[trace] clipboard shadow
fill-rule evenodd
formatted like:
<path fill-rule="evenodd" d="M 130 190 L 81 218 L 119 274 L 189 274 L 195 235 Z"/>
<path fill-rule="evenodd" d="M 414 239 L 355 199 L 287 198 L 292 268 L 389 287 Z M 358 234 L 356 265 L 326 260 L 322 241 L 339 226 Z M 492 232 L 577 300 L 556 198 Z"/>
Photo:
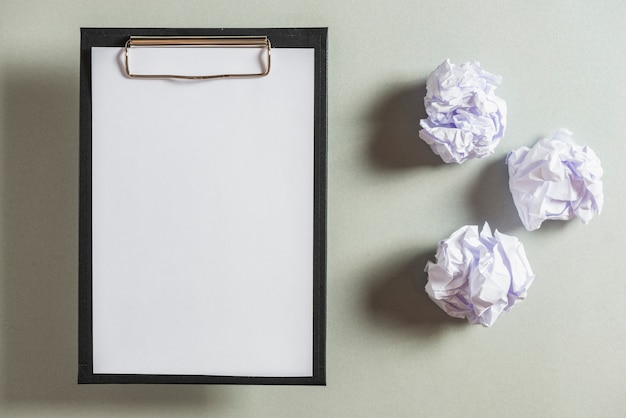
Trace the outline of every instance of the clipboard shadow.
<path fill-rule="evenodd" d="M 1 79 L 3 95 L 2 136 L 0 216 L 3 228 L 2 267 L 0 290 L 2 297 L 0 328 L 0 402 L 17 405 L 48 404 L 70 404 L 79 406 L 148 408 L 156 405 L 185 407 L 188 412 L 206 413 L 206 407 L 218 407 L 228 400 L 226 389 L 181 385 L 77 385 L 78 351 L 78 163 L 79 159 L 78 122 L 78 74 L 63 68 L 41 68 L 29 66 L 38 70 L 30 71 L 20 68 L 7 68 Z"/>
<path fill-rule="evenodd" d="M 368 156 L 372 166 L 381 170 L 399 170 L 419 167 L 440 166 L 444 164 L 440 157 L 434 154 L 430 148 L 419 136 L 420 120 L 427 117 L 424 105 L 424 98 L 426 94 L 426 79 L 416 83 L 395 88 L 379 99 L 369 115 L 373 133 L 369 143 Z"/>
<path fill-rule="evenodd" d="M 464 320 L 450 317 L 435 304 L 431 301 L 424 288 L 427 282 L 427 274 L 424 270 L 426 263 L 430 260 L 434 261 L 436 249 L 423 252 L 396 265 L 392 265 L 374 277 L 366 294 L 365 309 L 372 322 L 376 325 L 421 337 L 434 335 L 451 328 L 461 328 L 468 323 Z"/>

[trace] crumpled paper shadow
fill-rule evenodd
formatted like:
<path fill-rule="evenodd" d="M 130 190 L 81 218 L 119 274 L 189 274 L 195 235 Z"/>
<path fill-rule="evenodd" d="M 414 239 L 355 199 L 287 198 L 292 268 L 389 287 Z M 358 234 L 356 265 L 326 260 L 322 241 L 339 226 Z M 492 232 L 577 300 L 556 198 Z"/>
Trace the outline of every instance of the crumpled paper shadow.
<path fill-rule="evenodd" d="M 436 166 L 444 164 L 440 157 L 434 154 L 430 148 L 418 135 L 420 128 L 420 120 L 427 117 L 423 101 L 426 94 L 426 80 L 418 83 L 398 88 L 379 100 L 370 115 L 374 133 L 370 142 L 369 155 L 372 165 L 380 169 L 404 169 L 422 166 Z"/>
<path fill-rule="evenodd" d="M 428 260 L 434 261 L 436 249 L 425 252 L 414 257 L 404 264 L 385 273 L 375 279 L 368 292 L 367 311 L 374 322 L 387 328 L 410 329 L 428 334 L 442 329 L 446 326 L 459 326 L 468 325 L 465 320 L 450 317 L 431 301 L 424 289 L 427 281 L 427 275 L 424 269 Z"/>
<path fill-rule="evenodd" d="M 0 331 L 1 356 L 0 361 L 0 401 L 6 405 L 67 404 L 105 409 L 125 407 L 140 413 L 140 408 L 154 408 L 156 404 L 168 408 L 178 407 L 181 414 L 206 415 L 207 406 L 218 407 L 228 401 L 228 392 L 224 389 L 182 385 L 77 385 L 78 245 L 78 76 L 64 67 L 53 68 L 30 65 L 29 69 L 7 67 L 1 77 L 3 109 L 1 183 L 0 214 L 3 226 L 2 271 L 0 278 L 0 291 L 3 297 Z"/>
<path fill-rule="evenodd" d="M 508 184 L 509 178 L 507 165 L 504 158 L 499 158 L 486 165 L 476 180 L 473 187 L 468 189 L 467 196 L 468 205 L 472 211 L 472 223 L 482 226 L 486 220 L 493 229 L 497 229 L 502 232 L 511 234 L 517 230 L 525 230 L 517 212 Z M 581 222 L 576 218 L 569 221 L 547 220 L 533 233 L 549 233 L 563 231 L 571 222 Z"/>
<path fill-rule="evenodd" d="M 486 220 L 494 230 L 497 229 L 503 233 L 507 233 L 517 229 L 523 228 L 513 201 L 508 184 L 508 169 L 503 158 L 499 158 L 486 165 L 476 180 L 473 186 L 467 190 L 467 197 L 468 206 L 472 212 L 472 223 L 481 227 Z"/>

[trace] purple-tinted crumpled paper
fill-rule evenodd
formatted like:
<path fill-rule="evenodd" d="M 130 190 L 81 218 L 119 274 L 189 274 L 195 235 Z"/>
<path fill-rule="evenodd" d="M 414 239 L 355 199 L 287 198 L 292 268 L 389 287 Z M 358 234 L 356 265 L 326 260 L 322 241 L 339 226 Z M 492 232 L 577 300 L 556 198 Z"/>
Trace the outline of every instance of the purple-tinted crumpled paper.
<path fill-rule="evenodd" d="M 468 62 L 458 66 L 446 60 L 431 73 L 427 81 L 427 92 L 424 102 L 428 118 L 421 120 L 419 135 L 445 163 L 462 163 L 468 159 L 484 157 L 493 153 L 505 131 L 507 109 L 506 102 L 495 95 L 494 91 L 501 82 L 501 77 L 485 71 L 477 61 Z"/>
<path fill-rule="evenodd" d="M 509 173 L 509 187 L 520 218 L 527 230 L 532 231 L 538 229 L 545 219 L 568 220 L 578 216 L 583 223 L 587 223 L 597 214 L 601 213 L 604 200 L 602 179 L 603 171 L 600 161 L 590 147 L 577 145 L 572 139 L 572 133 L 565 129 L 560 129 L 554 134 L 552 139 L 541 139 L 532 148 L 524 147 L 509 152 L 506 160 Z"/>
<path fill-rule="evenodd" d="M 503 234 L 496 230 L 494 235 L 486 222 L 480 234 L 477 226 L 463 226 L 446 239 L 439 242 L 435 262 L 428 261 L 425 270 L 428 274 L 428 281 L 426 291 L 432 300 L 442 309 L 452 317 L 467 318 L 470 323 L 491 327 L 502 313 L 510 310 L 513 305 L 523 300 L 535 277 L 527 259 L 523 245 L 516 237 Z"/>

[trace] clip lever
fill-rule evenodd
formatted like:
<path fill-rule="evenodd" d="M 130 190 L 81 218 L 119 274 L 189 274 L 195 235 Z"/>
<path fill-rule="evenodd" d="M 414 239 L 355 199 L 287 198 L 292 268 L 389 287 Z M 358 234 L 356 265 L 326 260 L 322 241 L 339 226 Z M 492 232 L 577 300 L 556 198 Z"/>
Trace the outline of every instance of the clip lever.
<path fill-rule="evenodd" d="M 263 77 L 269 74 L 271 66 L 271 44 L 267 36 L 249 37 L 131 37 L 124 46 L 125 68 L 127 76 L 131 78 L 140 78 L 157 79 L 162 78 L 185 79 L 200 80 L 226 78 L 242 78 Z M 129 57 L 129 50 L 136 47 L 201 47 L 248 48 L 264 48 L 266 52 L 266 59 L 267 65 L 265 69 L 258 73 L 246 73 L 240 74 L 234 73 L 226 74 L 204 75 L 159 74 L 140 74 L 134 73 L 130 70 Z"/>

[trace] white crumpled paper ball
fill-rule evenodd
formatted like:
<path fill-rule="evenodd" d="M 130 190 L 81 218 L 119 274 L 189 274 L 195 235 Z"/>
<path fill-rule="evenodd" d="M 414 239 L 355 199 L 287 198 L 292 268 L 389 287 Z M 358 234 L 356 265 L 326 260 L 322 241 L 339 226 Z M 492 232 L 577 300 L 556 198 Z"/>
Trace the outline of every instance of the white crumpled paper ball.
<path fill-rule="evenodd" d="M 494 235 L 486 222 L 480 234 L 477 226 L 462 226 L 447 239 L 439 242 L 435 262 L 428 261 L 425 270 L 428 274 L 428 281 L 426 291 L 432 300 L 442 309 L 452 317 L 467 318 L 470 323 L 491 327 L 502 313 L 510 310 L 512 306 L 525 298 L 528 290 L 535 277 L 527 259 L 523 246 L 517 238 L 495 231 Z"/>
<path fill-rule="evenodd" d="M 506 161 L 509 173 L 509 187 L 520 218 L 527 230 L 532 231 L 538 229 L 545 219 L 568 220 L 577 217 L 584 223 L 588 223 L 596 214 L 600 214 L 604 200 L 602 179 L 603 171 L 600 161 L 590 147 L 577 145 L 572 139 L 572 133 L 565 129 L 560 129 L 554 134 L 552 139 L 541 139 L 532 148 L 524 147 L 511 151 L 508 155 Z"/>
<path fill-rule="evenodd" d="M 456 67 L 449 59 L 436 68 L 427 81 L 427 92 L 424 102 L 428 119 L 421 119 L 419 135 L 445 163 L 462 163 L 468 159 L 484 157 L 493 153 L 505 131 L 507 109 L 506 102 L 494 94 L 495 89 L 501 82 L 501 77 L 483 70 L 478 61 L 468 62 Z"/>

